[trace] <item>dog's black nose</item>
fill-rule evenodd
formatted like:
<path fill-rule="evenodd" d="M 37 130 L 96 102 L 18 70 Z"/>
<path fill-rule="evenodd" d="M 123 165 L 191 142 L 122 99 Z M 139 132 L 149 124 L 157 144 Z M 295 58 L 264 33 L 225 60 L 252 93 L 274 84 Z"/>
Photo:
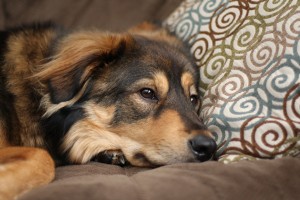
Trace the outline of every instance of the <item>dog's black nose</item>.
<path fill-rule="evenodd" d="M 189 141 L 189 145 L 192 151 L 199 161 L 203 162 L 208 160 L 212 158 L 216 150 L 217 146 L 215 141 L 211 138 L 207 136 L 203 135 L 197 135 L 197 136 Z"/>

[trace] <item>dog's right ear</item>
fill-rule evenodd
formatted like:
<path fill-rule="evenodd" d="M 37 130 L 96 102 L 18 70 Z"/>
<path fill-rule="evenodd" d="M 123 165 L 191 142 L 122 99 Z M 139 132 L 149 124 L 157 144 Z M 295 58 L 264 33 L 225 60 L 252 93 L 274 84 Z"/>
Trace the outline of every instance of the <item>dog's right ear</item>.
<path fill-rule="evenodd" d="M 35 75 L 42 82 L 48 84 L 48 89 L 50 94 L 51 102 L 55 104 L 62 102 L 69 101 L 75 97 L 78 97 L 78 93 L 83 93 L 87 82 L 92 74 L 96 69 L 112 62 L 122 55 L 122 54 L 132 43 L 132 37 L 128 35 L 115 34 L 98 32 L 83 32 L 72 34 L 64 38 L 59 42 L 53 55 L 47 63 L 43 64 L 42 70 Z"/>
<path fill-rule="evenodd" d="M 166 42 L 175 47 L 175 48 L 179 48 L 182 46 L 182 42 L 177 38 L 173 35 L 172 35 L 164 28 L 158 24 L 156 24 L 149 22 L 144 22 L 142 23 L 129 29 L 129 31 L 131 34 L 143 36 L 151 39 L 154 40 Z"/>

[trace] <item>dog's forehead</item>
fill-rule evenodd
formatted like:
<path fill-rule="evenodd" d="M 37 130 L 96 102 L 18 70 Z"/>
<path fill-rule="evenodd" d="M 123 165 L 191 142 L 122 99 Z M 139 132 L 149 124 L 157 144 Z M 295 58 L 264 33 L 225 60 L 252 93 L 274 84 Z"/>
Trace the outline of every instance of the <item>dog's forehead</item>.
<path fill-rule="evenodd" d="M 196 67 L 192 62 L 187 52 L 180 48 L 175 46 L 173 46 L 164 41 L 159 41 L 142 37 L 135 37 L 136 46 L 131 53 L 133 55 L 131 67 L 138 73 L 139 69 L 144 75 L 150 74 L 148 75 L 154 75 L 162 72 L 170 78 L 179 78 L 187 73 L 191 74 L 193 78 L 197 79 L 198 71 Z"/>

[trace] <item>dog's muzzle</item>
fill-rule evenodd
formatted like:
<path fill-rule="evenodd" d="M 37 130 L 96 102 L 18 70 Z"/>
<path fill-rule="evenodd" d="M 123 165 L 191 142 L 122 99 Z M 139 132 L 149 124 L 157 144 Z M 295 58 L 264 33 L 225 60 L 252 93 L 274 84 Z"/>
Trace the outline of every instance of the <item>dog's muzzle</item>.
<path fill-rule="evenodd" d="M 207 136 L 203 135 L 197 135 L 197 136 L 190 140 L 189 141 L 188 143 L 191 150 L 197 159 L 198 160 L 202 162 L 209 160 L 212 158 L 217 148 L 217 145 L 215 141 L 211 138 Z"/>

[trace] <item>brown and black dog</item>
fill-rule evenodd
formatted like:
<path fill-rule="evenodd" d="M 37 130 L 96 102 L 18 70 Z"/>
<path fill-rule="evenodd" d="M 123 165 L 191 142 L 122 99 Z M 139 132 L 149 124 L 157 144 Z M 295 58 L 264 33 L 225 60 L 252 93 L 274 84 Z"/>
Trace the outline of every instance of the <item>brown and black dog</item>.
<path fill-rule="evenodd" d="M 48 23 L 41 25 L 36 25 L 0 32 L 0 183 L 8 187 L 0 189 L 3 196 L 8 198 L 29 188 L 52 181 L 54 171 L 54 164 L 47 151 L 57 163 L 85 163 L 91 160 L 121 165 L 128 163 L 135 166 L 158 166 L 182 162 L 206 161 L 212 157 L 216 148 L 214 141 L 197 114 L 199 108 L 198 71 L 182 44 L 175 37 L 171 36 L 164 30 L 146 23 L 121 34 L 93 31 L 66 32 Z"/>

